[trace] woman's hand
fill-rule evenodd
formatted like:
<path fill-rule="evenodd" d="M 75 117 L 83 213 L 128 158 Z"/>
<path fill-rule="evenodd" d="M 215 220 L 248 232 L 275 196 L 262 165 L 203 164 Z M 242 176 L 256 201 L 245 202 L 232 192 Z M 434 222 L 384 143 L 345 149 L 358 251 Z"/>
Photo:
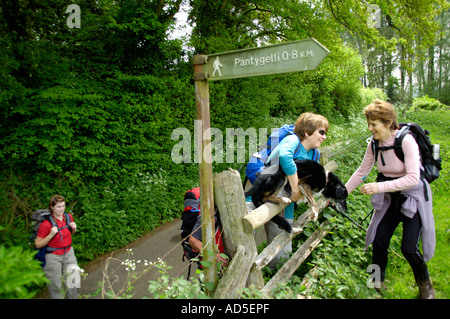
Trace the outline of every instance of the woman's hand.
<path fill-rule="evenodd" d="M 49 236 L 50 236 L 50 239 L 54 237 L 58 232 L 58 227 L 55 226 L 51 228 Z"/>
<path fill-rule="evenodd" d="M 293 190 L 290 198 L 292 202 L 296 202 L 300 200 L 302 196 L 302 195 L 297 185 L 297 190 L 295 191 Z"/>
<path fill-rule="evenodd" d="M 368 195 L 373 195 L 371 194 L 379 193 L 379 190 L 378 183 L 370 183 L 363 185 L 361 188 L 361 193 Z"/>
<path fill-rule="evenodd" d="M 72 234 L 74 234 L 77 228 L 76 223 L 74 222 L 72 222 L 68 225 L 70 226 L 72 230 Z"/>
<path fill-rule="evenodd" d="M 295 173 L 295 174 L 287 176 L 291 189 L 292 193 L 290 198 L 292 202 L 296 202 L 301 199 L 302 195 L 299 188 L 298 183 L 299 182 L 298 179 L 297 173 Z"/>

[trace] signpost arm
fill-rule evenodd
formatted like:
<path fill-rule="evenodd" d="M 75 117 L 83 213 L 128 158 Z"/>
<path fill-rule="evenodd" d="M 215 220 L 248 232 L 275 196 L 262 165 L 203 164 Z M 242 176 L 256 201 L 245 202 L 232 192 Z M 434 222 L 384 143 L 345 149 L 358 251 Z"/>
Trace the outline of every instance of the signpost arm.
<path fill-rule="evenodd" d="M 204 268 L 205 280 L 207 292 L 211 297 L 217 284 L 215 236 L 215 220 L 214 211 L 213 188 L 212 159 L 211 148 L 206 146 L 211 144 L 210 116 L 209 95 L 209 85 L 202 67 L 207 61 L 207 55 L 196 55 L 193 59 L 196 107 L 197 119 L 201 124 L 196 135 L 198 138 L 197 143 L 199 159 L 199 173 L 201 196 L 202 235 L 203 249 L 203 260 L 211 265 Z"/>

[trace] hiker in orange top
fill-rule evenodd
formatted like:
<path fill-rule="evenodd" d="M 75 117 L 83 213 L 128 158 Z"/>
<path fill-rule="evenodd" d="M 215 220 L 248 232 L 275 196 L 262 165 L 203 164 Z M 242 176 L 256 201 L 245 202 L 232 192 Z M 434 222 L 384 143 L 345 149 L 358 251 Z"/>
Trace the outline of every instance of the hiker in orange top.
<path fill-rule="evenodd" d="M 52 214 L 50 217 L 52 221 L 45 219 L 40 225 L 35 242 L 35 245 L 37 249 L 47 246 L 46 257 L 46 263 L 44 269 L 46 276 L 50 281 L 48 288 L 51 299 L 63 299 L 62 285 L 62 281 L 66 280 L 67 298 L 75 300 L 78 296 L 78 290 L 72 279 L 74 278 L 69 278 L 71 273 L 79 271 L 76 258 L 72 246 L 72 236 L 76 231 L 76 225 L 71 214 L 65 213 L 65 198 L 59 195 L 55 195 L 50 199 L 49 210 Z M 70 219 L 69 225 L 66 220 L 67 214 Z"/>

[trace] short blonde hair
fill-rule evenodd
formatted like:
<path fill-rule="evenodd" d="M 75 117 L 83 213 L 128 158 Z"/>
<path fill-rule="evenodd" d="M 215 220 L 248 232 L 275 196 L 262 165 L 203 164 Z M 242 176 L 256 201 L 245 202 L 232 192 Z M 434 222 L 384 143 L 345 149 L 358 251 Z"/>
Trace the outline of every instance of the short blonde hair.
<path fill-rule="evenodd" d="M 327 132 L 329 128 L 329 122 L 324 116 L 316 114 L 309 112 L 307 112 L 300 115 L 295 124 L 294 133 L 299 137 L 301 141 L 306 138 L 306 134 L 311 135 L 319 128 L 324 128 Z"/>
<path fill-rule="evenodd" d="M 399 128 L 397 120 L 397 116 L 395 110 L 391 104 L 380 99 L 375 99 L 374 102 L 366 106 L 364 110 L 365 115 L 367 120 L 373 120 L 371 121 L 379 120 L 387 126 L 390 122 L 390 129 L 395 130 Z"/>

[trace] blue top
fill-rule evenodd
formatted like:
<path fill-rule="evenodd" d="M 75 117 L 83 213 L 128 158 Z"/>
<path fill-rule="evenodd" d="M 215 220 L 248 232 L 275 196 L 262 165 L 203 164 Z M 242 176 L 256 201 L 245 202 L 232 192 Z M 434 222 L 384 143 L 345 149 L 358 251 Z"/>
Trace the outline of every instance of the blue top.
<path fill-rule="evenodd" d="M 267 162 L 271 161 L 271 164 L 279 163 L 283 170 L 286 175 L 292 175 L 297 172 L 297 168 L 293 160 L 296 154 L 295 158 L 300 160 L 305 159 L 314 160 L 318 161 L 318 156 L 315 160 L 317 150 L 313 149 L 306 151 L 297 135 L 293 134 L 292 135 L 286 136 L 271 153 L 267 161 Z M 284 218 L 294 219 L 294 203 L 292 203 L 285 208 Z M 297 148 L 298 150 L 297 155 L 296 152 Z"/>
<path fill-rule="evenodd" d="M 271 161 L 271 164 L 279 163 L 286 175 L 292 175 L 296 173 L 297 169 L 295 164 L 293 160 L 295 155 L 295 159 L 307 159 L 314 160 L 315 155 L 317 151 L 314 149 L 307 151 L 301 143 L 299 138 L 294 134 L 285 137 L 273 151 L 268 158 L 267 162 Z"/>

